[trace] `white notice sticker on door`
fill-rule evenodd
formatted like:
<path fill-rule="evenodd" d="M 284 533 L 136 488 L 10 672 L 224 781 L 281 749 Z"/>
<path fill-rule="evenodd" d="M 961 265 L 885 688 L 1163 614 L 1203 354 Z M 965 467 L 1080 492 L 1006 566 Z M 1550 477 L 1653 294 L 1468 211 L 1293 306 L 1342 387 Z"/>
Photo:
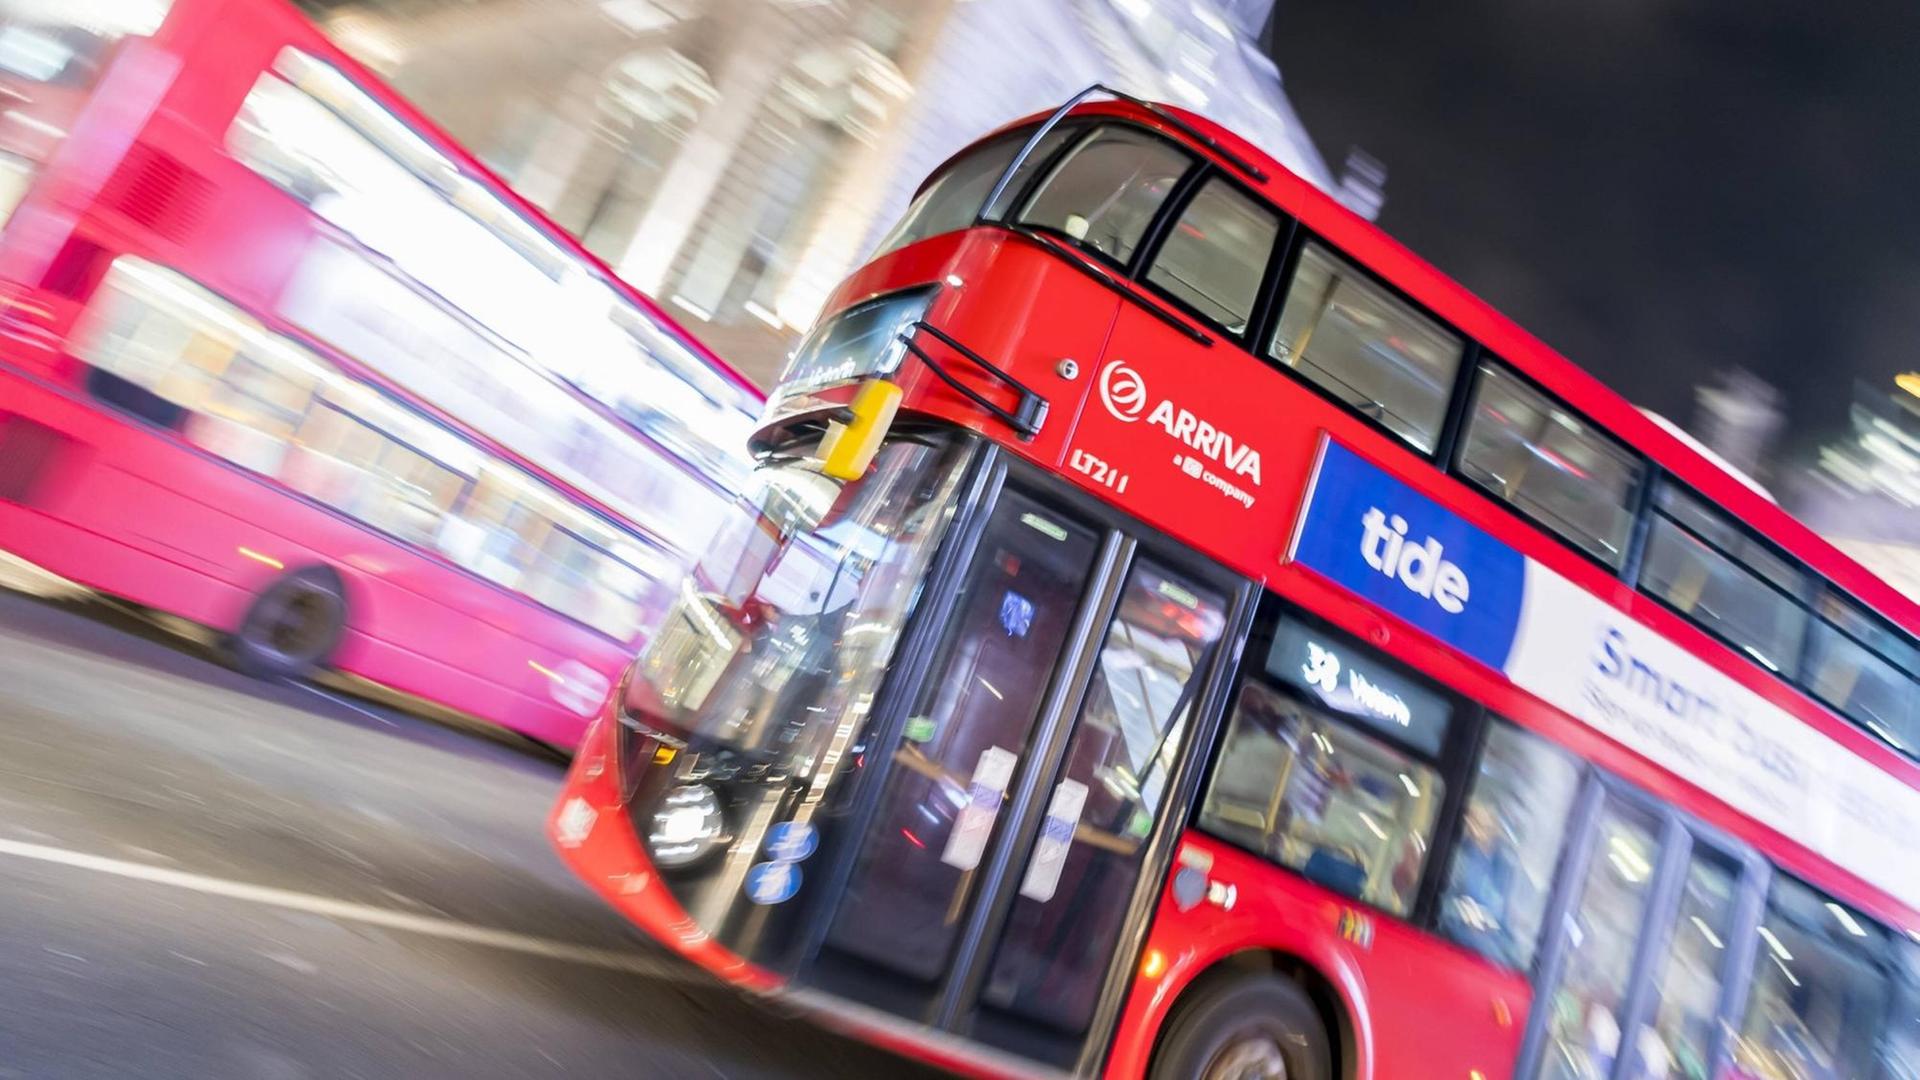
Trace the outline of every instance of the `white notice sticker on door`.
<path fill-rule="evenodd" d="M 941 857 L 943 863 L 964 871 L 975 869 L 979 862 L 1000 809 L 1017 761 L 1017 755 L 998 747 L 989 747 L 981 752 L 970 783 L 968 801 L 959 811 Z"/>
<path fill-rule="evenodd" d="M 1062 779 L 1053 793 L 1040 834 L 1020 889 L 1020 895 L 1042 903 L 1052 900 L 1088 794 L 1088 786 L 1071 779 Z"/>

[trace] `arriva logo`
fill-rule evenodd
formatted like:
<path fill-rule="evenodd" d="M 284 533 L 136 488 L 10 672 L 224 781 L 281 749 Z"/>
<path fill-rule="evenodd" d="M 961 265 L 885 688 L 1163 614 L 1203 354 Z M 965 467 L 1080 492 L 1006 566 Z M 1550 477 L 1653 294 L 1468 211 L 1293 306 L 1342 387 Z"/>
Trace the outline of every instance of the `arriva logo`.
<path fill-rule="evenodd" d="M 1468 578 L 1459 566 L 1443 558 L 1443 548 L 1438 540 L 1430 536 L 1422 543 L 1408 543 L 1408 522 L 1398 514 L 1388 515 L 1375 506 L 1362 515 L 1361 553 L 1368 564 L 1383 575 L 1396 578 L 1406 587 L 1418 595 L 1431 600 L 1447 613 L 1458 614 L 1464 610 L 1470 591 Z"/>
<path fill-rule="evenodd" d="M 1161 399 L 1146 416 L 1147 421 L 1162 428 L 1167 434 L 1211 459 L 1217 464 L 1257 485 L 1261 482 L 1261 458 L 1257 450 L 1235 441 L 1231 435 L 1184 408 L 1176 408 L 1170 399 Z M 1120 422 L 1131 423 L 1139 419 L 1146 408 L 1149 397 L 1142 376 L 1122 361 L 1114 359 L 1102 369 L 1098 383 L 1100 395 L 1108 411 Z"/>
<path fill-rule="evenodd" d="M 1117 360 L 1106 365 L 1099 376 L 1099 391 L 1103 401 L 1110 413 L 1118 420 L 1128 423 L 1136 421 L 1145 410 L 1147 394 L 1142 376 L 1121 361 Z"/>

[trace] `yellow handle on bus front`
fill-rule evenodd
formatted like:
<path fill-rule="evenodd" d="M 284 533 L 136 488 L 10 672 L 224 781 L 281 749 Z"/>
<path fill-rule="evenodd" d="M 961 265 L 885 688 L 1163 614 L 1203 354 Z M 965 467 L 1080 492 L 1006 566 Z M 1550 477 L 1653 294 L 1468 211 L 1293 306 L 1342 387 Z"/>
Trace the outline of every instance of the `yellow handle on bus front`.
<path fill-rule="evenodd" d="M 824 475 L 841 480 L 856 480 L 864 474 L 893 422 L 902 396 L 900 386 L 877 379 L 865 383 L 856 394 L 848 409 L 850 416 L 846 421 L 832 421 L 819 446 L 818 454 Z"/>

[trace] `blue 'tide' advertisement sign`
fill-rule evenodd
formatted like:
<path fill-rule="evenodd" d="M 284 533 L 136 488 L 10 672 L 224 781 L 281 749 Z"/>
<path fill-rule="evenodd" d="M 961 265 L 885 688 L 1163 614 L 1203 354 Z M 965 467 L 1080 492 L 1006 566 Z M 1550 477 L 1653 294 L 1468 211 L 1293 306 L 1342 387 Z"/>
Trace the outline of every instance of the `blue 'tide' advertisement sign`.
<path fill-rule="evenodd" d="M 1525 557 L 1329 438 L 1312 484 L 1295 543 L 1293 559 L 1498 670 L 1504 666 L 1512 648 L 1523 600 Z"/>

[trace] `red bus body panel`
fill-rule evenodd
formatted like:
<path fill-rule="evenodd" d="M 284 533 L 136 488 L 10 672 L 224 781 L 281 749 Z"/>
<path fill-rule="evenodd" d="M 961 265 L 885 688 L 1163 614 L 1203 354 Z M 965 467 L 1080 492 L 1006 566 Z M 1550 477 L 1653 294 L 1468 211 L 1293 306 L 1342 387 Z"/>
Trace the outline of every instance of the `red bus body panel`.
<path fill-rule="evenodd" d="M 549 834 L 560 835 L 567 827 L 562 820 L 565 807 L 577 799 L 593 810 L 598 818 L 577 844 L 558 845 L 563 860 L 616 909 L 677 954 L 735 985 L 760 993 L 779 990 L 783 981 L 717 944 L 658 882 L 637 836 L 626 824 L 616 756 L 611 739 L 618 721 L 610 714 L 616 706 L 610 702 L 606 713 L 586 732 L 562 795 L 548 821 Z"/>

